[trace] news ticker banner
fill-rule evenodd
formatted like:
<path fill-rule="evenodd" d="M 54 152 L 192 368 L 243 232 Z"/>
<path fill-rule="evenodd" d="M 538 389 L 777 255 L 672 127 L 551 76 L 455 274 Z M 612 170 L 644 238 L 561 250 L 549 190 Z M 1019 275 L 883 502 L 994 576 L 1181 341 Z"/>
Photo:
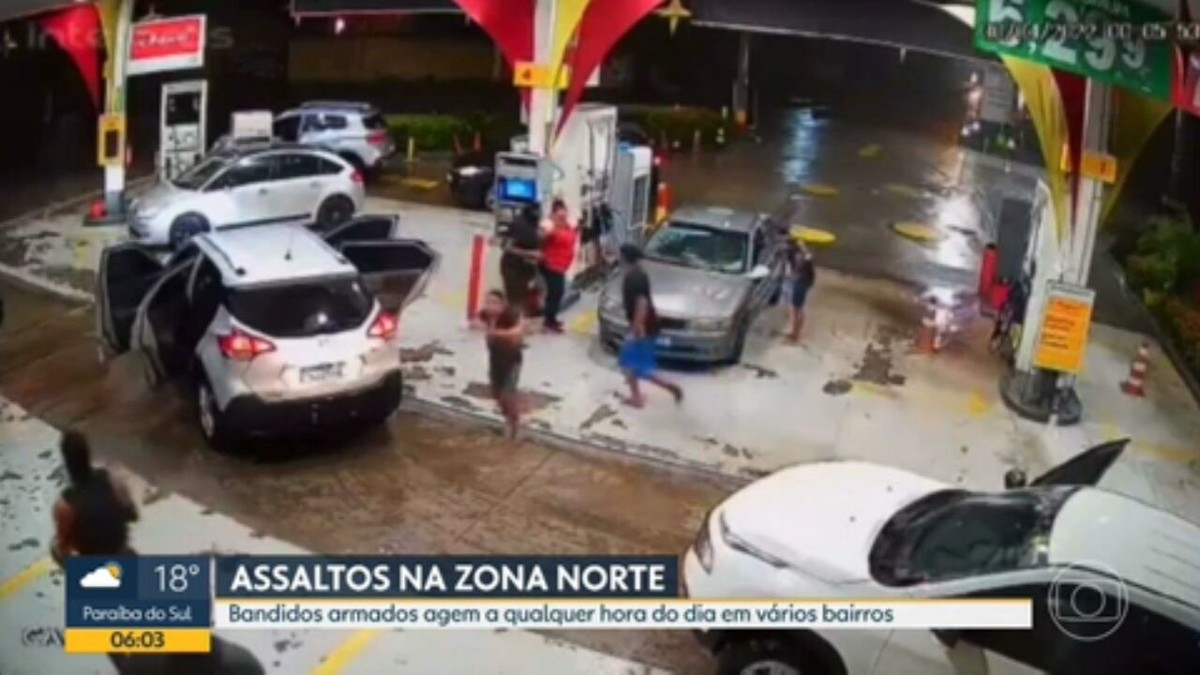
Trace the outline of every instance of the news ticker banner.
<path fill-rule="evenodd" d="M 1029 629 L 1032 625 L 1032 602 L 1025 599 L 918 600 L 909 598 L 747 599 L 683 598 L 677 557 L 486 557 L 145 556 L 105 558 L 83 557 L 68 560 L 65 648 L 68 653 L 205 652 L 211 650 L 213 629 L 601 629 L 972 628 Z"/>

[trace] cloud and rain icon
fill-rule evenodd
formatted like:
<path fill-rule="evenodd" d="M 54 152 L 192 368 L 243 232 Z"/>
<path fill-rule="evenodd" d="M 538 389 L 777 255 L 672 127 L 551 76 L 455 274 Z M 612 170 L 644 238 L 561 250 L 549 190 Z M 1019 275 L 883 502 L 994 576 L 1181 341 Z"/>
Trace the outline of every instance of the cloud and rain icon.
<path fill-rule="evenodd" d="M 80 580 L 80 586 L 84 588 L 96 589 L 119 588 L 121 584 L 122 572 L 121 566 L 115 562 L 109 562 L 91 571 Z"/>

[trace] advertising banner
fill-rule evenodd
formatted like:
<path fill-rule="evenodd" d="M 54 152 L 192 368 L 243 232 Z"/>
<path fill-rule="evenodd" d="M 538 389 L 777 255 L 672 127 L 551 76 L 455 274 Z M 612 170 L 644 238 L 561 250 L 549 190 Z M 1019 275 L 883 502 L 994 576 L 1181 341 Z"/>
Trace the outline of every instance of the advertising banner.
<path fill-rule="evenodd" d="M 1024 59 L 1164 100 L 1171 100 L 1176 23 L 1173 16 L 1136 0 L 1109 0 L 1101 4 L 1084 0 L 977 0 L 975 43 L 979 50 Z"/>
<path fill-rule="evenodd" d="M 191 15 L 138 22 L 133 26 L 130 39 L 127 74 L 131 76 L 151 73 L 198 68 L 203 67 L 206 41 L 206 19 L 204 15 Z"/>
<path fill-rule="evenodd" d="M 1039 368 L 1069 374 L 1077 374 L 1082 370 L 1087 346 L 1094 299 L 1094 290 L 1054 281 L 1048 284 L 1047 296 L 1034 354 L 1034 365 Z"/>

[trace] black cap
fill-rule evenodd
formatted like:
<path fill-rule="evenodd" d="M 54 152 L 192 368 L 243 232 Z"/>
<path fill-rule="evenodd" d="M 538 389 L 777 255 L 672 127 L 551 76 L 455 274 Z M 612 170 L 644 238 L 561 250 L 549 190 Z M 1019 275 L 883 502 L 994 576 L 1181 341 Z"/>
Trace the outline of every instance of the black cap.
<path fill-rule="evenodd" d="M 642 250 L 637 245 L 630 243 L 621 244 L 619 251 L 621 260 L 628 263 L 635 263 L 641 260 L 643 256 Z"/>

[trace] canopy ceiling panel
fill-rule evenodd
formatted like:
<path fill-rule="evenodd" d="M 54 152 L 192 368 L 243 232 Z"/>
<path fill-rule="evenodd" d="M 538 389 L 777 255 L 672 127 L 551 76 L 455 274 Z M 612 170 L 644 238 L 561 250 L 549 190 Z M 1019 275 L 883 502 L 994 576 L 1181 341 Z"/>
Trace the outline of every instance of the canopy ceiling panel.
<path fill-rule="evenodd" d="M 973 46 L 972 29 L 941 6 L 961 3 L 920 2 L 913 0 L 691 0 L 692 22 L 700 26 L 756 32 L 817 37 L 882 44 L 966 59 L 992 60 Z"/>

